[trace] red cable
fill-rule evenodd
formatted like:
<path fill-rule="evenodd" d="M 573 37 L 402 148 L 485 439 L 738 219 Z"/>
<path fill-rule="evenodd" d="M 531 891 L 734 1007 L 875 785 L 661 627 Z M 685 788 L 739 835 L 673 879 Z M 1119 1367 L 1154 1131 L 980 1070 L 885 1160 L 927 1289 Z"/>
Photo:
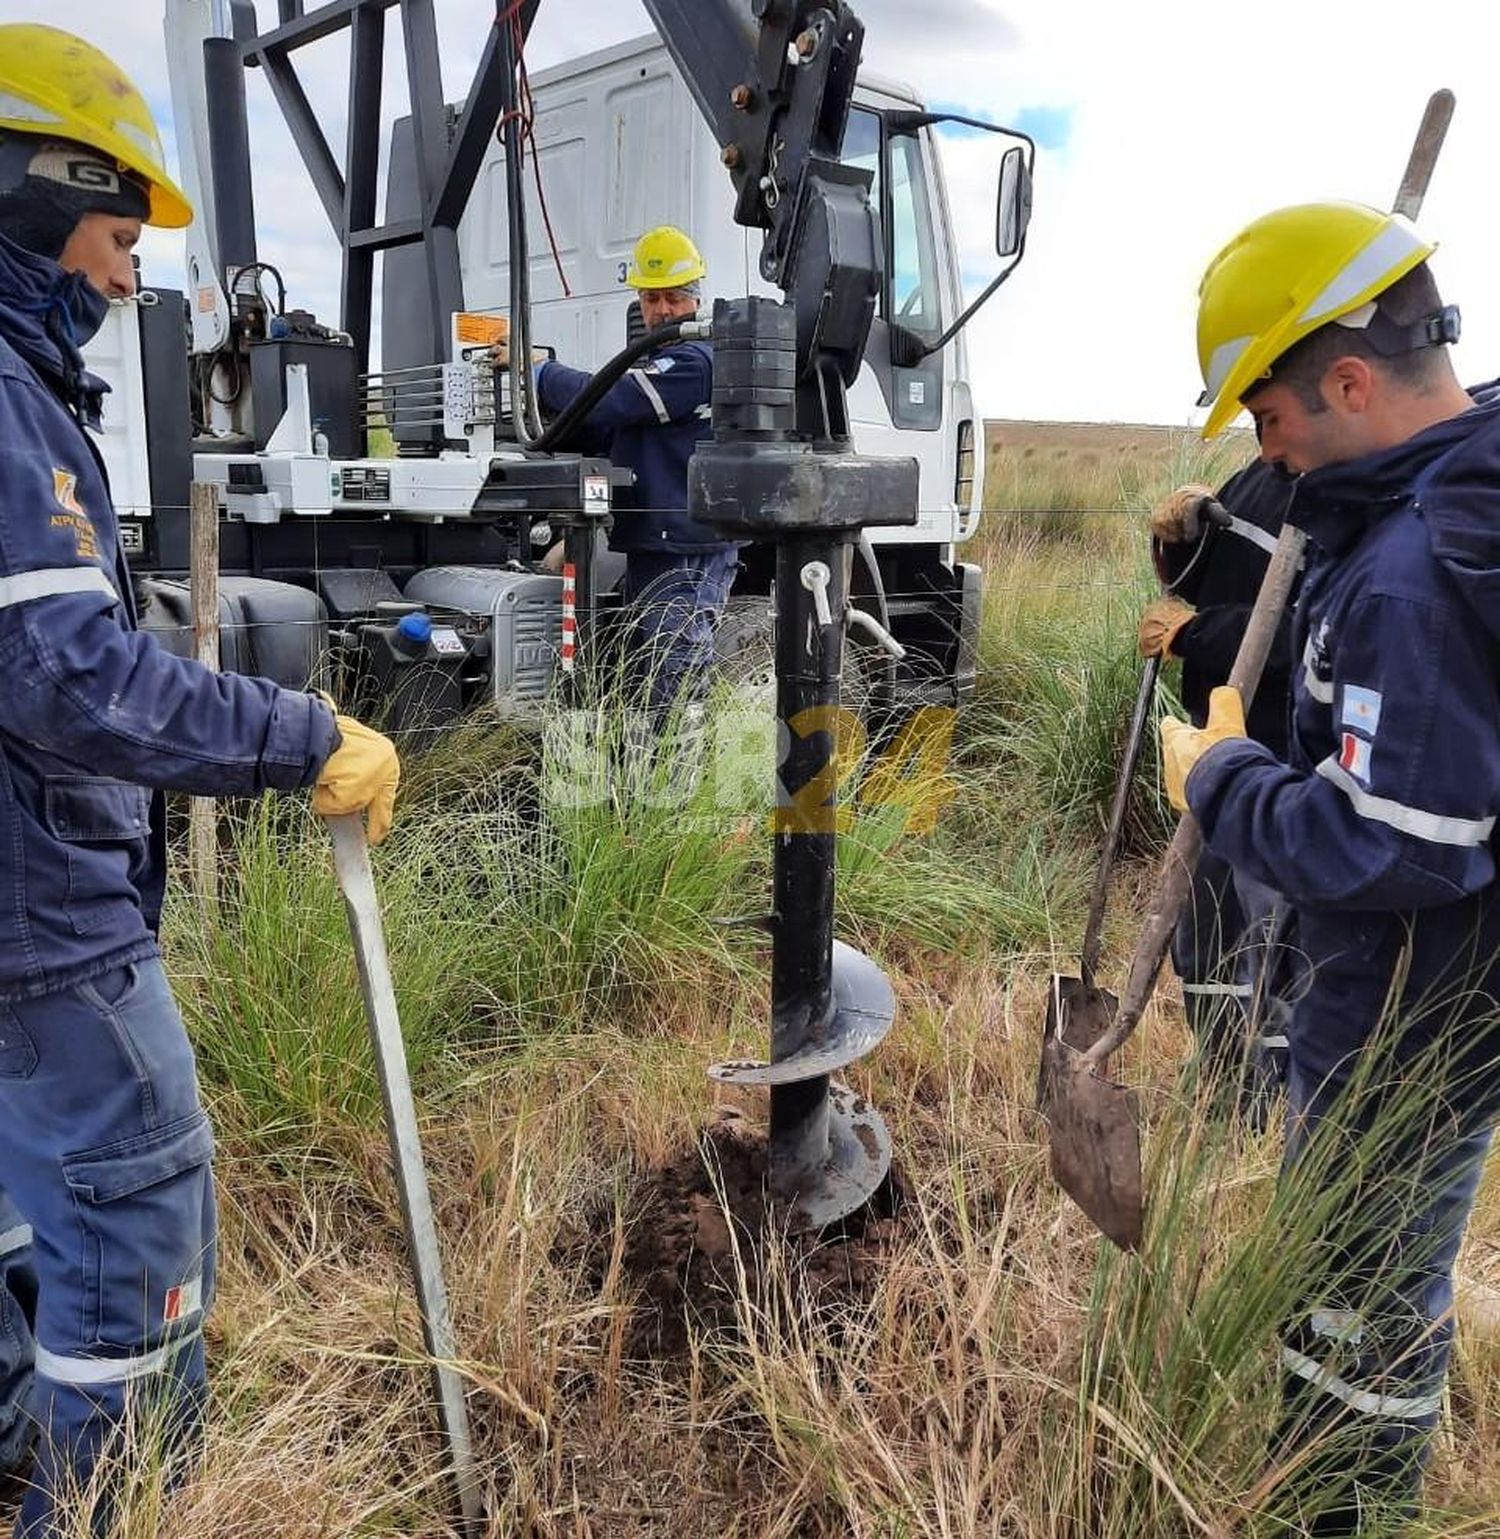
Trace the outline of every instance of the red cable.
<path fill-rule="evenodd" d="M 532 167 L 539 205 L 555 267 L 565 296 L 571 298 L 572 294 L 562 262 L 546 199 L 534 133 L 534 104 L 524 59 L 524 40 L 521 28 L 520 14 L 527 0 L 511 0 L 507 6 L 503 0 L 497 0 L 496 26 L 510 25 L 517 70 L 517 108 L 503 115 L 497 125 L 497 135 L 510 120 L 520 120 L 522 132 L 518 139 L 523 167 L 525 162 L 525 146 L 529 141 L 532 151 Z"/>

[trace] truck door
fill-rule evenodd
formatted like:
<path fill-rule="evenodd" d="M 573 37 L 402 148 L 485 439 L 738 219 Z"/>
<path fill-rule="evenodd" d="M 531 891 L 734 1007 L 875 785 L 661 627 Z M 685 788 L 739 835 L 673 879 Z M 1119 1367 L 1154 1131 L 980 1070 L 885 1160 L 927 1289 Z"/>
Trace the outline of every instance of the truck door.
<path fill-rule="evenodd" d="M 925 133 L 888 134 L 879 111 L 857 106 L 850 114 L 842 159 L 873 171 L 871 195 L 879 222 L 886 267 L 877 318 L 872 328 L 863 367 L 848 400 L 861 452 L 917 456 L 921 467 L 920 516 L 916 528 L 880 530 L 880 541 L 946 543 L 954 537 L 954 513 L 945 417 L 949 378 L 961 357 L 955 344 L 928 356 L 912 369 L 892 364 L 889 327 L 894 321 L 927 340 L 938 336 L 951 313 L 949 239 L 940 219 L 941 201 L 935 197 Z"/>

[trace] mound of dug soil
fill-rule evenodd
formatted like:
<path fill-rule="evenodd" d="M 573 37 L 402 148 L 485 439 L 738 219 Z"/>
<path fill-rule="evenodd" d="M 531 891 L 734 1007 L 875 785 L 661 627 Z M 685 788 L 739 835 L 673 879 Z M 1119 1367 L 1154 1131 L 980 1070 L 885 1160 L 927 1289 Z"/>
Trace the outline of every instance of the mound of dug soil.
<path fill-rule="evenodd" d="M 625 1275 L 638 1293 L 638 1306 L 626 1349 L 635 1358 L 677 1355 L 685 1350 L 690 1322 L 718 1330 L 733 1328 L 743 1299 L 755 1304 L 765 1295 L 765 1274 L 775 1247 L 781 1295 L 832 1313 L 868 1297 L 900 1230 L 900 1175 L 894 1171 L 867 1205 L 836 1228 L 819 1234 L 789 1235 L 767 1195 L 766 1135 L 727 1109 L 695 1144 L 645 1175 L 631 1205 L 631 1224 L 622 1260 Z M 612 1236 L 602 1232 L 596 1239 L 607 1248 Z"/>

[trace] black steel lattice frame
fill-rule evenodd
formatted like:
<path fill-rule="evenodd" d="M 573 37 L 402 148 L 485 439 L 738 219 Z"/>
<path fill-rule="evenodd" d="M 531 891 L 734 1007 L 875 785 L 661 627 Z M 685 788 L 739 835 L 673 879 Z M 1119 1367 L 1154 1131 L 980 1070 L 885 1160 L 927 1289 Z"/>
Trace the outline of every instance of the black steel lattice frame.
<path fill-rule="evenodd" d="M 279 23 L 272 31 L 237 36 L 245 66 L 262 68 L 342 251 L 341 325 L 353 338 L 360 372 L 368 370 L 377 252 L 421 242 L 426 260 L 430 362 L 447 361 L 450 315 L 464 307 L 457 230 L 494 130 L 515 88 L 509 40 L 496 17 L 463 106 L 451 128 L 443 92 L 434 0 L 331 0 L 308 11 L 300 0 L 279 0 Z M 417 218 L 376 225 L 386 12 L 400 8 L 421 212 Z M 342 171 L 299 78 L 294 59 L 296 50 L 347 30 L 351 38 L 345 155 Z M 523 40 L 528 34 L 540 0 L 522 0 L 516 12 Z"/>

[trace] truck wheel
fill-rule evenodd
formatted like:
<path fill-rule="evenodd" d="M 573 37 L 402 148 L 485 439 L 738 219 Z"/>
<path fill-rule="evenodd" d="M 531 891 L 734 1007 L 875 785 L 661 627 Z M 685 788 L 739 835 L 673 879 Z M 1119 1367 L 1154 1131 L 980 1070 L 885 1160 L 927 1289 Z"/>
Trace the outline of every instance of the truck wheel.
<path fill-rule="evenodd" d="M 741 707 L 774 714 L 776 695 L 775 666 L 775 616 L 771 600 L 763 595 L 731 598 L 716 629 L 714 676 L 722 688 L 727 688 Z M 872 666 L 863 643 L 846 635 L 843 658 L 841 701 L 844 707 L 864 717 L 870 705 Z"/>

